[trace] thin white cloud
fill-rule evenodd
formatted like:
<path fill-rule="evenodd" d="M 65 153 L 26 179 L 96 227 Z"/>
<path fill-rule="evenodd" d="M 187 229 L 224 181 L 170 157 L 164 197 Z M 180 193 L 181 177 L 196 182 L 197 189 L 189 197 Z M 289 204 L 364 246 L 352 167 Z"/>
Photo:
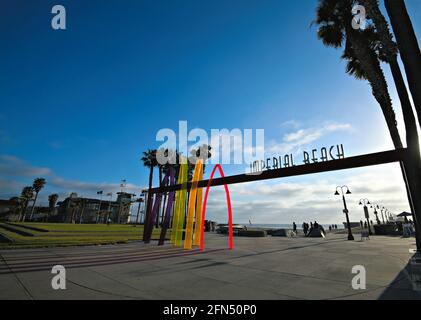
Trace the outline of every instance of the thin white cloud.
<path fill-rule="evenodd" d="M 18 158 L 14 156 L 10 155 L 0 155 L 0 175 L 5 176 L 29 177 L 44 176 L 52 174 L 52 172 L 49 168 L 33 166 Z"/>
<path fill-rule="evenodd" d="M 352 132 L 352 125 L 345 123 L 336 123 L 328 122 L 318 127 L 302 128 L 295 131 L 284 134 L 281 142 L 274 140 L 270 141 L 266 149 L 267 153 L 286 153 L 297 152 L 303 147 L 318 140 L 331 133 L 339 131 L 343 131 Z"/>

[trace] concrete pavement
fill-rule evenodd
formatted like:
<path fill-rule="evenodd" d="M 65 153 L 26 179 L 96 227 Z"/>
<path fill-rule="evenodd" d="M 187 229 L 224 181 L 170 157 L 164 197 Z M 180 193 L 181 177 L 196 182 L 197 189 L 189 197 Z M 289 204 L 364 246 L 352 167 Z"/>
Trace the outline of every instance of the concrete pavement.
<path fill-rule="evenodd" d="M 314 238 L 286 238 L 276 237 L 256 238 L 234 237 L 235 250 L 227 250 L 227 237 L 222 235 L 206 233 L 204 254 L 197 249 L 189 251 L 167 245 L 159 247 L 153 242 L 148 245 L 138 242 L 120 245 L 14 250 L 0 250 L 0 299 L 391 299 L 421 299 L 421 292 L 413 291 L 405 268 L 411 255 L 409 249 L 415 248 L 415 240 L 396 237 L 373 236 L 371 240 L 362 242 L 356 234 L 356 241 L 346 241 L 346 235 L 329 234 L 326 239 Z M 55 265 L 62 265 L 66 268 L 67 290 L 54 290 L 51 285 L 51 268 Z M 364 266 L 367 273 L 366 290 L 354 290 L 351 285 L 352 277 L 351 268 L 356 265 Z"/>

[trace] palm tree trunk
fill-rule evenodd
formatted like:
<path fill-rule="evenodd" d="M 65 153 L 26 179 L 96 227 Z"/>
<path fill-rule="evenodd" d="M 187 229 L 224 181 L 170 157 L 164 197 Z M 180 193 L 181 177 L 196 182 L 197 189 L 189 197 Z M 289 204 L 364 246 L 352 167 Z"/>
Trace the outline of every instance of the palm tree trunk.
<path fill-rule="evenodd" d="M 144 241 L 145 241 L 146 232 L 148 228 L 147 228 L 149 223 L 150 223 L 151 208 L 152 204 L 151 203 L 153 198 L 151 192 L 153 180 L 153 166 L 150 167 L 149 180 L 149 190 L 147 196 L 146 211 L 144 219 L 143 242 Z"/>
<path fill-rule="evenodd" d="M 416 228 L 416 236 L 417 250 L 421 252 L 421 197 L 418 196 L 421 194 L 421 162 L 419 146 L 419 138 L 417 128 L 416 121 L 406 87 L 397 59 L 396 57 L 393 61 L 390 61 L 390 67 L 395 84 L 401 103 L 405 125 L 406 133 L 407 146 L 409 153 L 405 168 L 409 185 L 411 190 L 412 209 L 413 218 Z"/>
<path fill-rule="evenodd" d="M 416 195 L 421 193 L 418 185 L 421 180 L 421 160 L 419 156 L 419 141 L 416 122 L 407 90 L 397 59 L 398 49 L 396 45 L 393 41 L 393 37 L 389 30 L 388 23 L 380 10 L 378 0 L 360 0 L 361 5 L 363 5 L 373 21 L 376 27 L 378 35 L 382 44 L 381 53 L 390 66 L 395 85 L 399 96 L 403 113 L 406 132 L 406 140 L 409 153 L 409 158 L 404 164 L 400 163 L 403 175 L 406 180 L 406 184 L 411 187 L 412 195 L 407 187 L 407 194 L 414 222 L 418 221 L 418 232 L 416 238 L 418 248 L 421 248 L 421 231 L 419 223 L 420 219 L 417 219 L 416 212 L 420 212 L 413 207 L 420 208 L 419 199 Z"/>
<path fill-rule="evenodd" d="M 381 107 L 384 116 L 394 145 L 396 149 L 401 149 L 403 146 L 396 124 L 396 120 L 388 90 L 386 81 L 378 60 L 374 53 L 370 52 L 369 47 L 364 41 L 364 39 L 355 35 L 355 31 L 349 30 L 350 39 L 355 53 L 360 62 L 362 67 L 365 71 L 373 91 L 373 95 Z M 401 162 L 400 163 L 401 171 L 405 185 L 408 201 L 412 211 L 416 212 L 419 205 L 417 199 L 418 197 L 416 192 L 418 190 L 416 178 L 417 174 L 413 165 L 407 162 L 408 166 Z M 405 108 L 406 118 L 405 123 L 409 122 L 409 129 L 411 129 L 410 118 L 410 114 L 408 114 L 408 108 Z M 397 71 L 395 65 L 393 66 L 397 80 L 394 80 L 399 84 Z M 402 94 L 402 85 L 399 85 L 399 90 Z M 415 144 L 411 139 L 411 145 Z M 419 240 L 421 246 L 421 241 L 419 238 L 417 244 Z M 414 136 L 412 132 L 411 138 Z M 421 247 L 417 245 L 417 247 L 421 249 Z M 406 100 L 403 97 L 403 102 Z M 404 102 L 401 106 L 404 107 Z M 414 202 L 418 203 L 416 206 Z"/>
<path fill-rule="evenodd" d="M 31 212 L 29 220 L 32 221 L 33 217 L 34 209 L 37 199 L 38 195 L 38 191 L 37 193 L 36 191 L 34 201 L 32 205 Z"/>
<path fill-rule="evenodd" d="M 421 57 L 420 50 L 414 30 L 404 2 L 403 0 L 385 0 L 385 6 L 391 22 L 392 28 L 394 32 L 405 69 L 409 86 L 417 113 L 420 126 L 421 124 Z"/>

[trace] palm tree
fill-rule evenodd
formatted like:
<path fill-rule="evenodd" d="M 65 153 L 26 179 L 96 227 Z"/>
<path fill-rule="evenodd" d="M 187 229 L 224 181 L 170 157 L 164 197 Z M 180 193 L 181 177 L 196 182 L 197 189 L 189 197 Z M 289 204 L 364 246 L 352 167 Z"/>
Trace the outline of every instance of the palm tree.
<path fill-rule="evenodd" d="M 145 221 L 148 221 L 150 214 L 152 202 L 152 196 L 150 190 L 151 192 L 153 181 L 153 173 L 154 169 L 158 164 L 156 156 L 157 152 L 157 150 L 150 150 L 143 152 L 143 156 L 141 159 L 142 162 L 145 167 L 149 168 L 149 184 L 148 182 L 149 191 L 147 195 Z M 144 233 L 145 235 L 146 228 L 144 228 Z"/>
<path fill-rule="evenodd" d="M 145 167 L 149 168 L 150 172 L 149 173 L 149 186 L 150 190 L 152 188 L 153 178 L 153 174 L 154 168 L 158 166 L 158 163 L 156 157 L 157 150 L 149 150 L 145 152 L 143 152 L 143 156 L 141 159 L 142 162 Z"/>
<path fill-rule="evenodd" d="M 32 220 L 34 211 L 34 209 L 38 195 L 38 193 L 42 190 L 46 183 L 45 179 L 43 178 L 36 178 L 33 183 L 33 188 L 35 192 L 35 198 L 31 209 L 30 220 Z"/>
<path fill-rule="evenodd" d="M 373 23 L 363 30 L 355 30 L 350 23 L 352 17 L 351 10 L 356 1 L 352 0 L 321 0 L 317 12 L 316 22 L 319 26 L 318 35 L 325 45 L 337 48 L 345 46 L 342 57 L 348 61 L 346 71 L 357 78 L 368 80 L 372 88 L 373 95 L 381 107 L 396 150 L 403 147 L 396 125 L 395 116 L 386 81 L 379 61 L 384 61 L 390 64 L 402 105 L 407 131 L 407 140 L 408 146 L 413 146 L 412 150 L 418 150 L 418 138 L 416 130 L 415 120 L 400 70 L 396 60 L 397 51 L 386 23 L 381 19 L 377 1 L 368 0 L 364 3 L 368 12 L 368 18 L 372 19 Z M 418 179 L 421 168 L 419 161 L 419 152 L 417 156 L 414 151 L 411 162 L 405 167 L 403 163 L 400 164 L 407 191 L 409 203 L 413 212 L 421 211 L 421 205 L 417 199 L 417 190 L 420 190 L 420 179 Z M 421 248 L 421 238 L 417 239 L 418 247 Z"/>
<path fill-rule="evenodd" d="M 376 53 L 370 45 L 370 41 L 367 30 L 356 30 L 352 27 L 351 22 L 353 18 L 352 13 L 352 8 L 355 3 L 355 0 L 320 0 L 317 10 L 317 16 L 315 22 L 319 25 L 318 36 L 326 46 L 337 48 L 345 46 L 342 57 L 348 61 L 347 72 L 361 78 L 368 80 L 372 89 L 372 93 L 381 108 L 387 124 L 395 148 L 402 148 L 403 146 L 398 132 L 395 114 L 392 105 L 385 77 L 378 61 Z M 357 64 L 363 73 L 356 73 L 353 67 Z"/>
<path fill-rule="evenodd" d="M 59 197 L 58 194 L 50 194 L 48 197 L 49 207 L 49 211 L 47 219 L 48 221 L 49 216 L 52 214 L 57 202 Z"/>
<path fill-rule="evenodd" d="M 380 10 L 378 0 L 360 0 L 360 3 L 366 8 L 367 12 L 374 23 L 375 32 L 373 27 L 369 29 L 371 40 L 373 44 L 373 48 L 376 52 L 379 60 L 389 64 L 402 107 L 405 120 L 406 130 L 411 132 L 411 139 L 415 139 L 414 143 L 419 148 L 418 136 L 416 123 L 408 93 L 397 59 L 398 55 L 398 48 L 396 44 L 393 40 L 393 36 L 390 32 L 387 21 Z"/>
<path fill-rule="evenodd" d="M 34 191 L 32 186 L 27 186 L 23 188 L 20 198 L 22 203 L 22 210 L 19 219 L 20 220 L 23 222 L 25 221 L 26 217 L 26 213 L 29 201 L 32 200 L 32 199 L 34 195 Z"/>
<path fill-rule="evenodd" d="M 390 19 L 393 30 L 401 53 L 401 57 L 403 62 L 408 80 L 409 88 L 411 92 L 416 110 L 417 111 L 419 124 L 421 125 L 421 55 L 420 50 L 414 30 L 404 2 L 403 0 L 385 0 L 385 6 Z"/>

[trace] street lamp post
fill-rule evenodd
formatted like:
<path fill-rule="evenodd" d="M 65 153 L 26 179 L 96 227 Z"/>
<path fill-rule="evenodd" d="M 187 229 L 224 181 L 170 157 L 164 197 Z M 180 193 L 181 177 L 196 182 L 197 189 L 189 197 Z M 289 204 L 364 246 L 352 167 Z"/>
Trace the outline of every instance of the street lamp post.
<path fill-rule="evenodd" d="M 381 223 L 378 217 L 378 214 L 377 209 L 380 207 L 376 204 L 372 203 L 371 208 L 374 209 L 374 213 L 376 217 L 376 221 L 379 226 Z"/>
<path fill-rule="evenodd" d="M 383 209 L 379 206 L 377 206 L 377 209 L 380 209 L 380 212 L 382 216 L 382 221 L 384 225 L 384 220 Z"/>
<path fill-rule="evenodd" d="M 354 238 L 352 234 L 349 218 L 348 213 L 349 212 L 347 208 L 345 197 L 345 194 L 352 194 L 347 186 L 338 186 L 335 191 L 334 195 L 340 195 L 340 194 L 337 189 L 341 190 L 342 197 L 344 208 L 343 212 L 345 213 L 346 217 L 347 226 L 348 230 L 348 240 L 354 240 Z M 344 189 L 346 189 L 346 191 L 344 194 Z"/>
<path fill-rule="evenodd" d="M 380 210 L 381 211 L 382 219 L 383 224 L 385 224 L 384 211 L 385 207 L 383 205 Z"/>
<path fill-rule="evenodd" d="M 372 235 L 372 232 L 370 226 L 369 216 L 369 212 L 367 206 L 368 205 L 370 205 L 370 203 L 368 199 L 366 198 L 362 199 L 360 199 L 359 204 L 359 205 L 363 205 L 364 210 L 364 214 L 367 221 L 369 235 Z"/>
<path fill-rule="evenodd" d="M 389 221 L 393 221 L 394 220 L 393 217 L 392 213 L 387 209 L 386 208 L 387 212 L 388 218 Z"/>

